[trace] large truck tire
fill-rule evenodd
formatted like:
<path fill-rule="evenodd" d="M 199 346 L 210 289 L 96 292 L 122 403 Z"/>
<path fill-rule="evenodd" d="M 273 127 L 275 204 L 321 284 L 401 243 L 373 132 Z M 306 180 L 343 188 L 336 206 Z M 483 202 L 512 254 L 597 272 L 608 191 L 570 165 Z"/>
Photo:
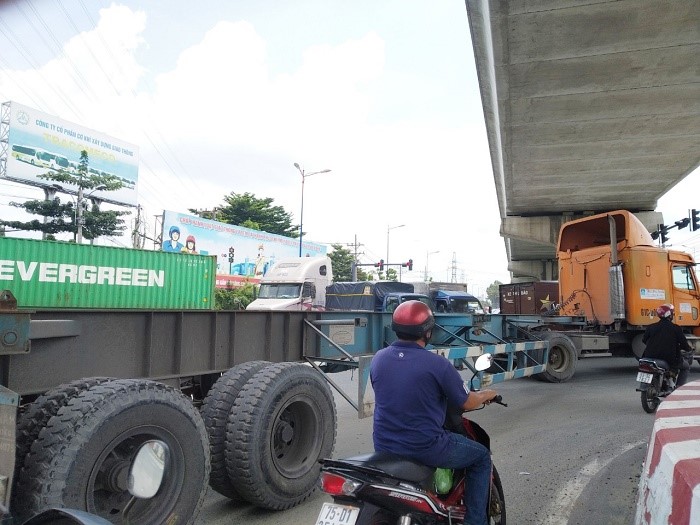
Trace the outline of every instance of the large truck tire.
<path fill-rule="evenodd" d="M 114 379 L 107 377 L 92 377 L 79 379 L 56 387 L 48 391 L 26 406 L 19 414 L 16 429 L 16 456 L 14 481 L 18 480 L 27 455 L 30 451 L 33 443 L 37 439 L 40 432 L 52 417 L 56 415 L 59 409 L 66 405 L 69 401 L 82 392 L 96 385 L 109 381 Z M 17 504 L 17 500 L 20 496 L 14 490 L 13 497 L 13 507 Z"/>
<path fill-rule="evenodd" d="M 290 508 L 306 500 L 317 490 L 321 466 L 318 460 L 331 456 L 336 437 L 336 410 L 332 392 L 322 375 L 309 366 L 297 363 L 280 363 L 262 369 L 246 384 L 236 400 L 227 424 L 226 461 L 229 476 L 243 498 L 260 507 L 277 510 Z"/>
<path fill-rule="evenodd" d="M 25 518 L 49 508 L 64 507 L 86 511 L 112 522 L 124 522 L 123 510 L 132 497 L 127 488 L 129 468 L 136 452 L 145 441 L 156 440 L 163 442 L 169 451 L 162 485 L 154 498 L 136 500 L 128 515 L 129 522 L 150 525 L 166 523 L 193 523 L 205 497 L 209 467 L 209 454 L 206 431 L 200 415 L 187 397 L 177 390 L 153 381 L 133 379 L 122 379 L 105 382 L 83 391 L 58 410 L 41 431 L 25 461 L 18 485 L 21 498 L 17 511 L 20 518 Z"/>
<path fill-rule="evenodd" d="M 574 374 L 578 358 L 575 346 L 571 339 L 564 334 L 557 332 L 547 332 L 540 335 L 549 342 L 549 357 L 545 371 L 535 375 L 537 379 L 548 382 L 555 383 L 568 381 Z"/>
<path fill-rule="evenodd" d="M 272 363 L 268 361 L 252 361 L 237 365 L 225 372 L 221 376 L 212 387 L 203 402 L 201 412 L 209 438 L 211 469 L 209 484 L 215 491 L 232 500 L 241 500 L 240 495 L 228 476 L 225 458 L 226 426 L 234 404 L 245 384 L 259 371 Z"/>

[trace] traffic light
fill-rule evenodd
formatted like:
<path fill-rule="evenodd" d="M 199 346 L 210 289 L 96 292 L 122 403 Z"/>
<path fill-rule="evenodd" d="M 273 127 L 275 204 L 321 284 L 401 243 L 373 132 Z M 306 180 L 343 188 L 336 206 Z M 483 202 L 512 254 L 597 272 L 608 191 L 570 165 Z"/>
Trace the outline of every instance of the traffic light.
<path fill-rule="evenodd" d="M 695 231 L 700 230 L 700 210 L 695 209 L 691 209 L 691 219 L 690 223 L 691 231 Z"/>
<path fill-rule="evenodd" d="M 668 231 L 666 227 L 664 226 L 660 231 L 660 235 L 661 243 L 664 244 L 668 241 Z"/>
<path fill-rule="evenodd" d="M 409 271 L 412 271 L 413 269 L 413 260 L 411 259 L 409 259 L 407 265 Z"/>
<path fill-rule="evenodd" d="M 384 269 L 384 261 L 383 259 L 379 259 L 381 260 L 377 263 L 375 263 L 375 267 L 379 268 L 379 271 L 383 271 Z"/>
<path fill-rule="evenodd" d="M 691 220 L 687 217 L 683 219 L 678 221 L 674 223 L 679 230 L 684 228 L 688 226 Z"/>
<path fill-rule="evenodd" d="M 235 251 L 234 247 L 229 247 L 228 256 L 228 262 L 233 264 L 234 260 Z"/>

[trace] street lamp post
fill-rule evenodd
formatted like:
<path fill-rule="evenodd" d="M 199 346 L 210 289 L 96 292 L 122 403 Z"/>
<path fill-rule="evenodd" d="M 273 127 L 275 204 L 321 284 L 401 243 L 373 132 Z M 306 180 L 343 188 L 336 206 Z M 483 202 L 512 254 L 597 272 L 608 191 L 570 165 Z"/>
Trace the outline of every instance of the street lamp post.
<path fill-rule="evenodd" d="M 82 244 L 82 233 L 84 221 L 83 214 L 83 202 L 84 198 L 83 191 L 82 180 L 78 190 L 77 205 L 77 244 Z M 89 198 L 94 192 L 106 189 L 106 185 L 98 185 L 88 194 L 86 198 Z"/>
<path fill-rule="evenodd" d="M 389 251 L 390 231 L 394 229 L 400 228 L 405 226 L 405 224 L 400 224 L 402 225 L 393 226 L 389 226 L 388 224 L 387 231 L 387 243 L 386 256 L 386 260 L 385 265 L 389 265 L 390 264 L 389 255 Z M 388 274 L 388 266 L 387 267 L 387 276 Z"/>
<path fill-rule="evenodd" d="M 305 173 L 305 171 L 301 168 L 299 164 L 295 162 L 294 165 L 300 173 L 302 178 L 301 205 L 300 216 L 300 223 L 299 246 L 299 257 L 303 256 L 302 255 L 303 229 L 303 221 L 304 199 L 304 186 L 305 178 L 318 174 L 327 173 L 331 171 L 330 169 L 327 169 L 309 173 Z"/>

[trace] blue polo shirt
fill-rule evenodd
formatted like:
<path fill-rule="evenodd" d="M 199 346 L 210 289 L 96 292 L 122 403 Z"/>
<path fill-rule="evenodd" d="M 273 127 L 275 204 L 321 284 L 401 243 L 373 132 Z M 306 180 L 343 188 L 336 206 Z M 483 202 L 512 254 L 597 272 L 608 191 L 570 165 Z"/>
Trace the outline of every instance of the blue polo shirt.
<path fill-rule="evenodd" d="M 429 466 L 440 466 L 440 460 L 445 456 L 449 443 L 449 432 L 443 428 L 447 404 L 461 406 L 468 398 L 468 387 L 450 361 L 425 349 L 413 342 L 398 341 L 376 353 L 372 361 L 370 375 L 375 396 L 373 439 L 375 451 L 385 451 L 415 459 Z"/>

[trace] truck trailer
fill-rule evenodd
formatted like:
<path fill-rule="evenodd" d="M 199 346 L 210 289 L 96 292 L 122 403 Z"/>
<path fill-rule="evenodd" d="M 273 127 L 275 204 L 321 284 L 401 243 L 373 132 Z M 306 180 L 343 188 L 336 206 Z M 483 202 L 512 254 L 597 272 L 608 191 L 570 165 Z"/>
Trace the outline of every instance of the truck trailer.
<path fill-rule="evenodd" d="M 336 435 L 336 409 L 331 388 L 336 388 L 363 418 L 372 414 L 373 398 L 368 379 L 372 354 L 392 341 L 391 314 L 382 312 L 222 311 L 198 307 L 213 286 L 214 273 L 201 272 L 196 283 L 169 280 L 167 269 L 208 264 L 206 256 L 173 253 L 157 259 L 148 254 L 125 254 L 105 247 L 0 238 L 0 422 L 0 513 L 3 523 L 18 523 L 49 507 L 66 507 L 86 511 L 112 522 L 122 522 L 127 505 L 131 523 L 194 523 L 208 487 L 233 500 L 245 501 L 263 508 L 283 510 L 305 501 L 317 488 L 321 457 L 331 457 Z M 505 358 L 504 367 L 478 375 L 482 385 L 545 372 L 548 342 L 523 339 L 514 327 L 499 316 L 438 314 L 432 350 L 473 371 L 473 360 L 486 351 Z M 130 464 L 142 444 L 155 440 L 163 444 L 166 475 L 160 490 L 153 498 L 132 500 L 127 484 Z M 106 304 L 88 303 L 100 295 L 124 294 L 130 286 L 139 293 L 149 281 L 149 271 L 154 272 L 153 286 L 185 303 L 171 302 L 161 307 L 140 307 L 138 300 Z M 343 392 L 328 373 L 329 365 L 358 369 L 358 393 Z M 66 306 L 61 302 L 75 298 L 89 301 Z M 28 281 L 38 288 L 34 293 L 26 288 Z"/>

